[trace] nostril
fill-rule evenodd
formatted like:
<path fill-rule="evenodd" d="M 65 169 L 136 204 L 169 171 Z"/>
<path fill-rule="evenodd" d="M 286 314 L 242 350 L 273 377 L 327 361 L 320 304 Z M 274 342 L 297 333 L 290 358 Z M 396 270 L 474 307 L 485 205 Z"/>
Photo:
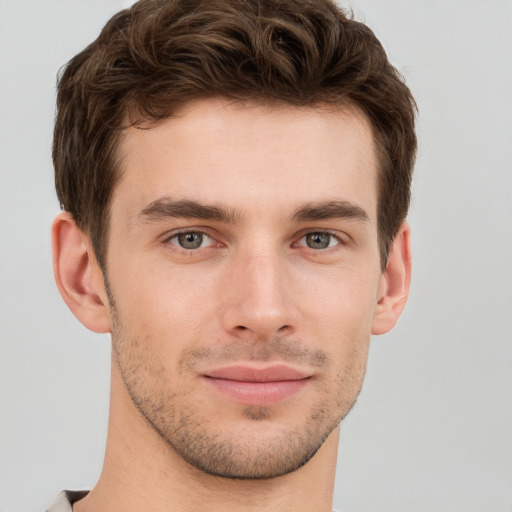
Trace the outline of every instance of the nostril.
<path fill-rule="evenodd" d="M 290 326 L 288 325 L 285 325 L 281 326 L 278 330 L 278 332 L 281 332 L 286 330 L 289 329 Z"/>

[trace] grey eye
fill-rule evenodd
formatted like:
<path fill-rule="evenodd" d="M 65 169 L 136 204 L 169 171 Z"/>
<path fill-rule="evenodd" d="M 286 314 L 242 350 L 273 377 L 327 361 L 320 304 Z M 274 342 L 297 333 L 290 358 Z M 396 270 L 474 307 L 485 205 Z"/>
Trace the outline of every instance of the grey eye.
<path fill-rule="evenodd" d="M 180 246 L 185 249 L 196 249 L 201 247 L 203 243 L 203 237 L 204 239 L 203 233 L 197 232 L 189 232 L 183 233 L 178 234 L 176 238 L 179 245 Z"/>
<path fill-rule="evenodd" d="M 314 232 L 308 234 L 304 236 L 306 246 L 313 249 L 325 249 L 334 245 L 336 245 L 337 241 L 335 237 L 329 233 L 323 232 Z"/>

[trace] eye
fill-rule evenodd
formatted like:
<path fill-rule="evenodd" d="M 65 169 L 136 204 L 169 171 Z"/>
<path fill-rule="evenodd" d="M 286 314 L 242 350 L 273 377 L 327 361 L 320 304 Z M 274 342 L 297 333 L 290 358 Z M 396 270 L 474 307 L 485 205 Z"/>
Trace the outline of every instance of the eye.
<path fill-rule="evenodd" d="M 193 250 L 203 248 L 209 246 L 213 243 L 213 239 L 205 233 L 198 231 L 192 231 L 186 232 L 178 233 L 172 236 L 168 240 L 168 242 L 174 245 L 178 246 L 183 249 L 189 250 Z"/>
<path fill-rule="evenodd" d="M 330 248 L 340 244 L 340 239 L 328 232 L 311 232 L 303 236 L 299 241 L 297 245 L 301 246 L 305 246 L 312 249 L 319 250 Z"/>

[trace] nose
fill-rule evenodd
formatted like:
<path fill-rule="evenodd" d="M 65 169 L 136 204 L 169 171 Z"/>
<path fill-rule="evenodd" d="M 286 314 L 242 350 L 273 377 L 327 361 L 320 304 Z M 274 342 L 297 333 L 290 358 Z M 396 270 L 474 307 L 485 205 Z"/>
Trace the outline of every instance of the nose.
<path fill-rule="evenodd" d="M 223 306 L 221 314 L 221 320 L 223 329 L 230 334 L 246 341 L 264 341 L 280 336 L 292 334 L 296 331 L 299 315 L 293 291 L 293 284 L 292 273 L 284 256 L 280 254 L 278 250 L 247 250 L 243 254 L 239 254 L 232 259 L 224 277 L 222 294 L 223 298 Z"/>

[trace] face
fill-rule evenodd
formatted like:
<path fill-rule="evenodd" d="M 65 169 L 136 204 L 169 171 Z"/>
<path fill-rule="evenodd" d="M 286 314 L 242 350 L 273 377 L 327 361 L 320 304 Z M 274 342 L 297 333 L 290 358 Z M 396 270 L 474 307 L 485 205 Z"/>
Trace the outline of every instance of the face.
<path fill-rule="evenodd" d="M 147 129 L 129 128 L 121 144 L 122 176 L 112 198 L 107 270 L 115 365 L 134 405 L 167 444 L 188 463 L 210 474 L 240 478 L 268 478 L 289 473 L 307 462 L 351 408 L 361 388 L 375 311 L 382 283 L 377 236 L 377 165 L 371 131 L 365 119 L 354 111 L 332 112 L 283 106 L 239 105 L 212 99 L 189 104 L 179 115 Z"/>

